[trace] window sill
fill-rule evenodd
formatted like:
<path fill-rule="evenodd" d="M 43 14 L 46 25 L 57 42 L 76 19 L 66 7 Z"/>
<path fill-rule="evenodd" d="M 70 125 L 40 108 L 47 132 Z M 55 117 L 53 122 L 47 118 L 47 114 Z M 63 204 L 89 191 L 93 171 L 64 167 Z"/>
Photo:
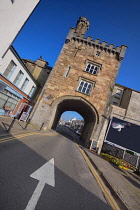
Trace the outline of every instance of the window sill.
<path fill-rule="evenodd" d="M 87 96 L 90 96 L 90 94 L 88 94 L 81 92 L 77 90 L 75 91 L 82 94 L 83 94 Z"/>
<path fill-rule="evenodd" d="M 93 74 L 84 70 L 83 72 L 84 72 L 97 77 L 99 75 L 97 74 Z"/>
<path fill-rule="evenodd" d="M 118 104 L 113 104 L 112 102 L 113 107 L 114 106 L 120 107 L 120 105 Z"/>
<path fill-rule="evenodd" d="M 121 96 L 118 96 L 114 95 L 114 98 L 121 99 Z"/>

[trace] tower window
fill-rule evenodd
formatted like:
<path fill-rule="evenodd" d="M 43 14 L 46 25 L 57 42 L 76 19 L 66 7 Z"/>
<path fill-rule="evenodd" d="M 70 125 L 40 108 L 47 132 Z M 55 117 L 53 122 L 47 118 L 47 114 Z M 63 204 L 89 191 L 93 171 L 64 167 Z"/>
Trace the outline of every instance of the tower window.
<path fill-rule="evenodd" d="M 64 77 L 68 77 L 69 74 L 71 69 L 71 65 L 70 67 L 69 65 L 64 75 Z"/>
<path fill-rule="evenodd" d="M 85 69 L 85 71 L 94 75 L 97 75 L 100 68 L 100 67 L 93 64 L 88 63 Z"/>
<path fill-rule="evenodd" d="M 100 56 L 101 52 L 97 51 L 96 54 L 96 56 Z"/>
<path fill-rule="evenodd" d="M 89 95 L 92 89 L 93 85 L 93 83 L 91 83 L 85 80 L 81 80 L 78 87 L 77 91 L 81 92 L 85 94 Z"/>

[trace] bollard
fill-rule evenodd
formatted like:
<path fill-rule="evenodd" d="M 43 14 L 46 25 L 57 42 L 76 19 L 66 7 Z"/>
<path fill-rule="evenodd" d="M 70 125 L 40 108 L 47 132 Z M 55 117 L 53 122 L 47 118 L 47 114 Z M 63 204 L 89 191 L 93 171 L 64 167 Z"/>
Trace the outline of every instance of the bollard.
<path fill-rule="evenodd" d="M 26 129 L 28 125 L 29 124 L 31 119 L 29 119 L 26 124 L 24 129 Z"/>
<path fill-rule="evenodd" d="M 40 128 L 40 132 L 41 131 L 44 124 L 43 122 Z"/>
<path fill-rule="evenodd" d="M 13 126 L 14 123 L 16 119 L 15 116 L 11 123 L 7 131 L 8 133 L 10 131 Z"/>

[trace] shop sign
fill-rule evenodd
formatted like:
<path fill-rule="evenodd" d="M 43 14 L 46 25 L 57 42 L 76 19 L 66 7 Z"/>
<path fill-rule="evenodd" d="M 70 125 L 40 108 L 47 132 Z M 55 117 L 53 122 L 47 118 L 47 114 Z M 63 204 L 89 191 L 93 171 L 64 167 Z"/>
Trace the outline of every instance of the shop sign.
<path fill-rule="evenodd" d="M 29 115 L 29 113 L 25 112 L 23 112 L 20 118 L 21 121 L 25 121 L 25 123 Z"/>

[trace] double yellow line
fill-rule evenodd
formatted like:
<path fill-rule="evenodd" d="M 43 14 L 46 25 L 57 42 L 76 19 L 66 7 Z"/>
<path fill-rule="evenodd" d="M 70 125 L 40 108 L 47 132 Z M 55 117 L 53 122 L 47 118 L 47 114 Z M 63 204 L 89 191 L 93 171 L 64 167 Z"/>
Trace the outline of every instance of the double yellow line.
<path fill-rule="evenodd" d="M 96 180 L 102 191 L 102 192 L 104 195 L 107 201 L 110 205 L 113 210 L 121 210 L 115 199 L 113 197 L 110 191 L 106 186 L 102 179 L 100 177 L 98 173 L 93 165 L 85 153 L 83 149 L 81 149 L 79 145 L 78 145 L 76 141 L 75 140 L 75 144 L 77 148 L 78 148 L 86 162 L 92 174 Z"/>
<path fill-rule="evenodd" d="M 14 135 L 10 137 L 1 138 L 0 140 L 0 144 L 1 143 L 13 140 L 18 139 L 29 136 L 36 135 L 41 135 L 54 136 L 58 135 L 58 133 L 51 134 L 47 134 L 39 133 L 31 132 L 33 133 L 27 133 L 16 135 Z"/>

